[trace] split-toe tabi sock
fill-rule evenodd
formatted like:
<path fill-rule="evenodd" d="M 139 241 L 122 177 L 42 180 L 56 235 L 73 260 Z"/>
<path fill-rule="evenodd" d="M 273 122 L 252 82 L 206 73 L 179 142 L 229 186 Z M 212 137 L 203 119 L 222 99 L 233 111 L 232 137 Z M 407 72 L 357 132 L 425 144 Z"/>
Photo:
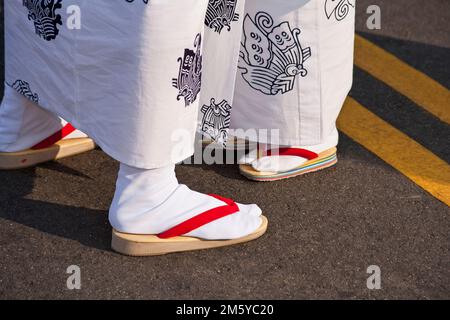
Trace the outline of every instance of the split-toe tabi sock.
<path fill-rule="evenodd" d="M 296 168 L 302 165 L 308 161 L 308 159 L 297 156 L 275 155 L 265 156 L 268 150 L 287 148 L 292 148 L 305 149 L 318 154 L 338 145 L 338 134 L 337 129 L 333 134 L 328 137 L 323 143 L 310 146 L 275 146 L 267 144 L 258 144 L 258 150 L 252 150 L 238 161 L 241 164 L 246 164 L 251 165 L 253 169 L 262 172 L 286 172 Z"/>
<path fill-rule="evenodd" d="M 134 234 L 159 234 L 191 218 L 211 209 L 224 206 L 224 202 L 208 195 L 193 191 L 186 186 L 178 183 L 175 173 L 175 166 L 171 165 L 162 168 L 148 170 L 136 168 L 121 164 L 118 176 L 115 195 L 110 209 L 109 218 L 111 224 L 117 231 Z M 256 205 L 247 205 L 237 204 L 239 208 L 238 212 L 216 220 L 184 235 L 209 240 L 219 240 L 236 239 L 249 235 L 258 229 L 261 224 L 261 209 Z"/>
<path fill-rule="evenodd" d="M 0 110 L 0 152 L 19 152 L 30 148 L 58 132 L 67 125 L 66 121 L 48 111 L 41 108 L 36 104 L 17 92 L 9 86 L 5 86 L 5 93 Z M 75 130 L 63 139 L 81 138 L 88 137 L 82 131 Z"/>

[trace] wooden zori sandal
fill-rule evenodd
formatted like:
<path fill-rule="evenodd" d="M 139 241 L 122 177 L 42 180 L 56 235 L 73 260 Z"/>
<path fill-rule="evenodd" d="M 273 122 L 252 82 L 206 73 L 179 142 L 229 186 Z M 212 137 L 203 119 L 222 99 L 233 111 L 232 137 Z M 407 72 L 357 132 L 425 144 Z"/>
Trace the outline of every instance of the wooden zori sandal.
<path fill-rule="evenodd" d="M 281 148 L 272 153 L 269 149 L 266 156 L 298 156 L 307 159 L 308 161 L 297 167 L 285 172 L 264 172 L 255 170 L 251 165 L 245 164 L 240 166 L 240 173 L 250 180 L 259 181 L 275 181 L 290 178 L 331 167 L 337 163 L 337 150 L 335 146 L 318 154 L 305 149 L 293 148 Z"/>
<path fill-rule="evenodd" d="M 208 210 L 160 234 L 156 235 L 143 235 L 123 233 L 116 230 L 112 231 L 112 249 L 120 253 L 131 256 L 153 256 L 171 253 L 214 248 L 229 246 L 254 240 L 262 236 L 267 231 L 268 221 L 266 217 L 261 216 L 261 226 L 253 233 L 241 238 L 229 240 L 205 240 L 198 238 L 182 236 L 209 223 L 239 211 L 237 204 L 232 200 L 216 195 L 211 194 L 211 196 L 224 202 L 225 205 Z"/>
<path fill-rule="evenodd" d="M 72 156 L 92 150 L 95 148 L 95 144 L 93 140 L 89 138 L 77 138 L 62 140 L 67 136 L 76 130 L 71 124 L 67 124 L 62 129 L 29 149 L 18 152 L 0 152 L 0 170 L 10 170 L 30 167 L 42 163 L 67 157 Z"/>

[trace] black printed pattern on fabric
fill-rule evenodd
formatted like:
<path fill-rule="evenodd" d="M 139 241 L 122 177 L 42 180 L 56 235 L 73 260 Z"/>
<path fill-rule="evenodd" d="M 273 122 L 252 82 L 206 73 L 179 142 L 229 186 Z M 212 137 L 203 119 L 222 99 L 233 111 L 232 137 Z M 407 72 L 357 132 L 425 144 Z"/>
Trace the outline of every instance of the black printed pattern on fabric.
<path fill-rule="evenodd" d="M 194 44 L 194 50 L 187 48 L 184 53 L 184 57 L 180 57 L 178 61 L 180 65 L 178 78 L 173 78 L 173 86 L 179 90 L 177 97 L 177 101 L 184 97 L 185 104 L 186 108 L 196 100 L 201 89 L 202 63 L 201 47 L 202 41 L 201 34 L 197 34 Z"/>
<path fill-rule="evenodd" d="M 21 80 L 16 80 L 12 85 L 8 84 L 8 85 L 19 93 L 23 95 L 30 100 L 36 103 L 39 103 L 39 98 L 38 94 L 32 91 L 28 82 Z"/>
<path fill-rule="evenodd" d="M 211 99 L 210 105 L 203 105 L 201 109 L 203 116 L 201 124 L 201 130 L 204 134 L 206 136 L 212 139 L 216 142 L 225 145 L 228 138 L 228 130 L 230 126 L 231 118 L 231 111 L 232 107 L 230 105 L 226 100 L 221 100 L 223 101 L 216 105 L 215 99 Z"/>
<path fill-rule="evenodd" d="M 273 18 L 267 13 L 263 12 L 256 13 L 254 21 L 248 14 L 244 20 L 244 34 L 241 46 L 240 59 L 238 67 L 244 80 L 254 89 L 268 95 L 284 94 L 293 90 L 297 76 L 305 77 L 308 73 L 304 66 L 304 62 L 311 57 L 311 47 L 303 48 L 300 42 L 299 36 L 301 32 L 298 28 L 292 29 L 289 22 L 283 22 L 275 26 Z"/>
<path fill-rule="evenodd" d="M 326 0 L 325 3 L 325 12 L 328 19 L 330 19 L 334 16 L 337 21 L 341 21 L 346 18 L 348 14 L 352 8 L 355 8 L 355 0 Z"/>
<path fill-rule="evenodd" d="M 48 41 L 55 40 L 59 33 L 58 25 L 62 25 L 61 15 L 57 13 L 57 9 L 61 9 L 62 5 L 62 0 L 23 0 L 23 4 L 28 10 L 28 19 L 34 22 L 35 31 L 38 36 Z"/>
<path fill-rule="evenodd" d="M 209 0 L 205 21 L 205 25 L 212 29 L 216 32 L 221 33 L 224 28 L 231 32 L 231 23 L 239 20 L 239 15 L 236 11 L 237 7 L 237 0 Z"/>
<path fill-rule="evenodd" d="M 131 3 L 135 1 L 136 0 L 126 0 L 126 2 Z M 149 3 L 149 0 L 143 0 L 144 3 L 147 4 Z"/>

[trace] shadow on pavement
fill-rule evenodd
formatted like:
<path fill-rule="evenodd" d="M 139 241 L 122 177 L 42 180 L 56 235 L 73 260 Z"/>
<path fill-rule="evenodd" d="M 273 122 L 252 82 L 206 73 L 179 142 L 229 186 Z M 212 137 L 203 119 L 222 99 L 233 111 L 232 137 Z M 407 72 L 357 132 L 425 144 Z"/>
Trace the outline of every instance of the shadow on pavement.
<path fill-rule="evenodd" d="M 70 206 L 36 200 L 27 199 L 27 196 L 32 193 L 36 176 L 36 168 L 17 171 L 0 171 L 0 180 L 2 183 L 0 186 L 0 218 L 12 221 L 19 224 L 41 231 L 41 232 L 77 241 L 83 245 L 103 250 L 110 250 L 110 245 L 111 229 L 107 220 L 107 212 L 102 210 L 94 210 L 81 207 Z M 51 170 L 55 170 L 63 173 L 66 175 L 74 175 L 92 179 L 78 171 L 65 166 L 61 163 L 53 162 L 41 166 Z M 56 193 L 55 198 L 59 198 Z"/>

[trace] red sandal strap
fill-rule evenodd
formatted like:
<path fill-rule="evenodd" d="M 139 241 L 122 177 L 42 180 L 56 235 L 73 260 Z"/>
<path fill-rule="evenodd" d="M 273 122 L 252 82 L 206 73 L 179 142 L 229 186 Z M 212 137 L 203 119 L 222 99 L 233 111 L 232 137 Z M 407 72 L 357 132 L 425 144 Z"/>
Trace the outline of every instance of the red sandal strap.
<path fill-rule="evenodd" d="M 162 233 L 156 236 L 162 239 L 166 239 L 184 235 L 209 223 L 224 217 L 235 213 L 239 211 L 237 204 L 232 200 L 213 194 L 208 195 L 226 203 L 226 205 L 214 208 L 206 211 L 185 221 Z"/>
<path fill-rule="evenodd" d="M 53 145 L 57 142 L 61 140 L 76 130 L 70 123 L 67 123 L 64 127 L 57 132 L 40 142 L 31 148 L 31 149 L 36 150 L 47 148 Z"/>
<path fill-rule="evenodd" d="M 282 148 L 278 149 L 272 149 L 267 151 L 267 156 L 278 156 L 276 155 L 283 156 L 295 156 L 304 158 L 308 160 L 312 160 L 317 158 L 320 156 L 316 153 L 305 149 L 297 148 Z"/>

